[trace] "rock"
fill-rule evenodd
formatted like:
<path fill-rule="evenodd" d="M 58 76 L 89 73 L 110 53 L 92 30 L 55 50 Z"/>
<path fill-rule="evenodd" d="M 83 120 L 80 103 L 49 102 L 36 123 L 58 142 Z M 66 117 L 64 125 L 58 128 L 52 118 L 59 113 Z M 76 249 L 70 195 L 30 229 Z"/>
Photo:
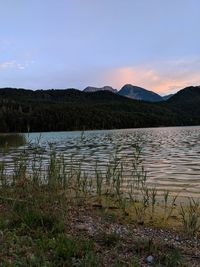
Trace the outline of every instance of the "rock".
<path fill-rule="evenodd" d="M 176 241 L 180 241 L 178 234 L 175 238 Z"/>
<path fill-rule="evenodd" d="M 95 235 L 94 234 L 94 230 L 92 226 L 87 224 L 77 224 L 76 227 L 79 231 L 84 231 L 86 232 L 91 236 Z"/>
<path fill-rule="evenodd" d="M 77 224 L 76 227 L 78 230 L 84 231 L 88 231 L 89 226 L 84 224 Z"/>
<path fill-rule="evenodd" d="M 149 255 L 146 259 L 146 260 L 149 265 L 153 264 L 154 258 L 152 255 Z"/>

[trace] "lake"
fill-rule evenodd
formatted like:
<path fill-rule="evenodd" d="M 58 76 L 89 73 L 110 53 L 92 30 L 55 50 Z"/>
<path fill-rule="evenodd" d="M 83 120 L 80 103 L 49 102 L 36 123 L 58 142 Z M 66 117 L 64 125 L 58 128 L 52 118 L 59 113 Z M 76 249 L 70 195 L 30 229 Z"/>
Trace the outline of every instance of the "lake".
<path fill-rule="evenodd" d="M 133 145 L 139 138 L 142 148 L 142 154 L 143 164 L 147 173 L 147 181 L 150 186 L 156 186 L 159 190 L 167 189 L 173 192 L 180 192 L 180 195 L 189 196 L 200 196 L 200 126 L 195 127 L 174 127 L 152 128 L 114 130 L 89 131 L 81 132 L 59 132 L 37 133 L 24 134 L 25 139 L 32 144 L 38 143 L 42 148 L 44 162 L 49 158 L 49 145 L 54 147 L 58 153 L 63 153 L 66 157 L 66 164 L 70 164 L 72 158 L 75 165 L 82 160 L 82 169 L 91 173 L 95 170 L 96 163 L 103 172 L 107 163 L 115 158 L 123 162 L 126 167 L 124 175 L 126 179 L 129 179 L 129 168 L 134 157 L 134 150 Z M 17 155 L 26 145 L 20 143 L 18 146 L 11 145 L 6 153 L 1 153 L 1 160 L 4 159 L 12 169 L 13 157 Z M 3 136 L 5 140 L 5 135 L 0 135 L 0 141 Z"/>

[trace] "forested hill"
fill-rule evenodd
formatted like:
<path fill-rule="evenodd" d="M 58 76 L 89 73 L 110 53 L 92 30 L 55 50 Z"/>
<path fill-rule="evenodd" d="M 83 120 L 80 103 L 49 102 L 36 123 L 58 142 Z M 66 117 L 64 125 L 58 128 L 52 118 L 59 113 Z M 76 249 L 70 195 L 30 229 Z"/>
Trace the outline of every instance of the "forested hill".
<path fill-rule="evenodd" d="M 165 102 L 153 103 L 134 100 L 106 91 L 101 91 L 89 93 L 83 92 L 75 89 L 59 90 L 39 90 L 35 91 L 22 89 L 14 89 L 8 88 L 0 89 L 0 132 L 25 132 L 29 131 L 33 132 L 75 130 L 98 129 L 128 128 L 139 127 L 169 126 L 176 125 L 191 125 L 200 124 L 200 94 L 199 90 L 195 91 L 195 99 L 191 96 L 189 101 L 188 96 L 184 97 L 183 94 L 192 94 L 193 87 L 184 89 Z M 193 99 L 195 102 L 195 112 L 193 109 Z M 177 95 L 181 93 L 181 97 Z"/>
<path fill-rule="evenodd" d="M 197 87 L 188 87 L 184 89 L 181 90 L 168 100 L 168 104 L 172 110 L 177 111 L 185 112 L 191 116 L 195 117 L 200 118 L 200 86 L 195 86 Z"/>

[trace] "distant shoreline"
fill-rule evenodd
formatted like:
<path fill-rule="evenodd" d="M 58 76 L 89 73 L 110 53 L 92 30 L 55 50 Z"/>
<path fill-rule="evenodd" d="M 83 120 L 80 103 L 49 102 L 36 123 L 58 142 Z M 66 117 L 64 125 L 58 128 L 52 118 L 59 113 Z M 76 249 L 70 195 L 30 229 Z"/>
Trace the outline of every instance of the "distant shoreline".
<path fill-rule="evenodd" d="M 200 125 L 182 125 L 180 126 L 164 126 L 150 127 L 132 128 L 124 128 L 106 129 L 96 129 L 78 130 L 68 130 L 62 131 L 64 130 L 56 131 L 49 131 L 37 132 L 39 131 L 33 132 L 0 132 L 0 135 L 6 135 L 23 134 L 35 134 L 50 133 L 54 133 L 71 132 L 81 132 L 85 133 L 90 132 L 98 132 L 109 131 L 113 131 L 124 130 L 122 131 L 130 130 L 151 129 L 168 128 L 183 128 L 188 127 L 186 128 L 192 127 L 190 128 L 196 127 L 200 127 Z"/>

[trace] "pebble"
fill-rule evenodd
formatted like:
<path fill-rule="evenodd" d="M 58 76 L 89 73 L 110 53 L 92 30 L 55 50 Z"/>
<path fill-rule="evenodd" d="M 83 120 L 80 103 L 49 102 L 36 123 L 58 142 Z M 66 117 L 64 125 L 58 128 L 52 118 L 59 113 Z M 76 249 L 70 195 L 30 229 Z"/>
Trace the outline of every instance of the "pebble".
<path fill-rule="evenodd" d="M 76 227 L 79 231 L 83 231 L 87 232 L 89 236 L 93 236 L 95 231 L 95 230 L 91 225 L 85 224 L 77 224 Z"/>
<path fill-rule="evenodd" d="M 175 240 L 178 241 L 180 240 L 178 235 L 177 237 L 176 235 Z"/>
<path fill-rule="evenodd" d="M 149 255 L 146 259 L 147 263 L 151 265 L 152 263 L 153 265 L 154 257 L 151 255 Z"/>
<path fill-rule="evenodd" d="M 79 224 L 75 226 L 77 227 L 76 228 L 79 230 L 88 231 L 88 227 L 89 229 L 88 225 L 83 224 Z"/>

